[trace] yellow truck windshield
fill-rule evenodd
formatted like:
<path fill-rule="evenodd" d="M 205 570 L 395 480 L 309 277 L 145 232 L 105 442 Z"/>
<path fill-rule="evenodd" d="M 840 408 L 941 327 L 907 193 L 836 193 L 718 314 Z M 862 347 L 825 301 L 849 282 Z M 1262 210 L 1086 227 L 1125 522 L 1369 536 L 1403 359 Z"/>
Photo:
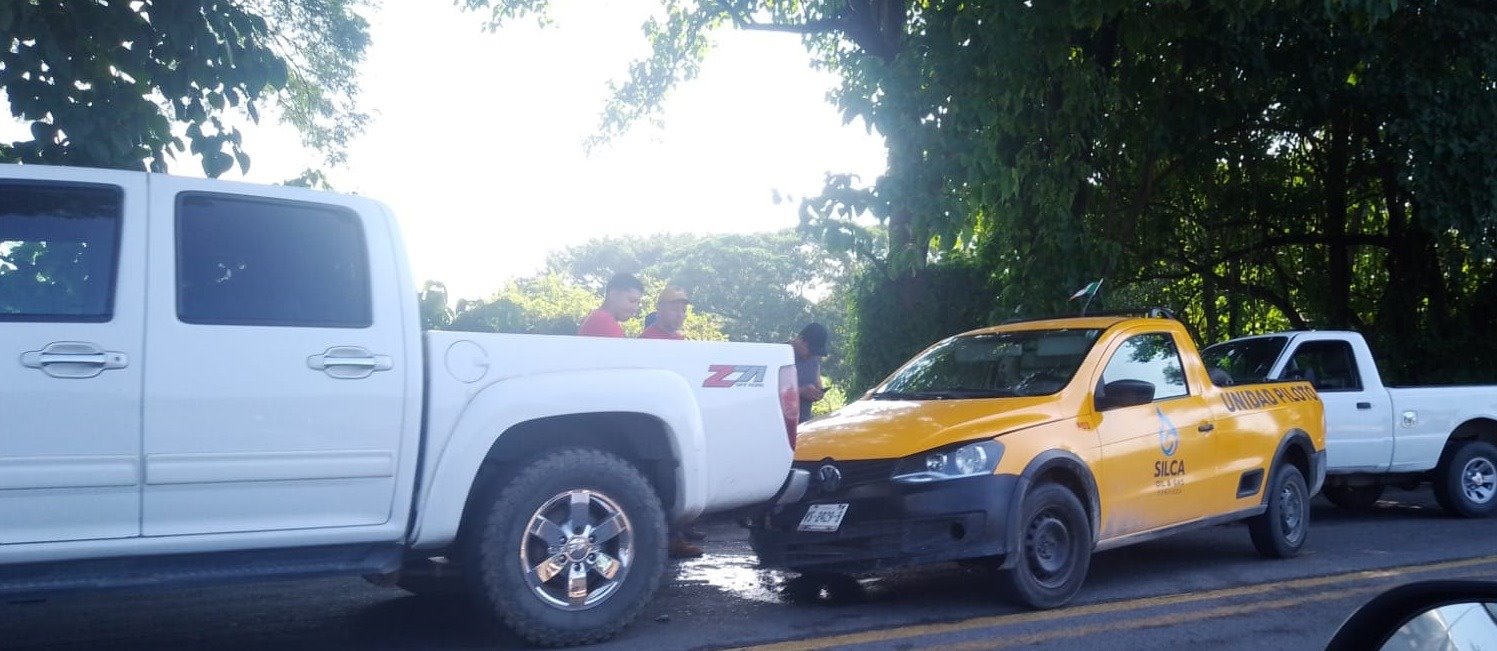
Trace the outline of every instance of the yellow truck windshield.
<path fill-rule="evenodd" d="M 898 371 L 871 395 L 871 399 L 920 400 L 970 399 L 1049 395 L 1058 392 L 1067 385 L 1102 332 L 1102 329 L 1052 329 L 990 333 L 953 337 L 933 347 Z"/>

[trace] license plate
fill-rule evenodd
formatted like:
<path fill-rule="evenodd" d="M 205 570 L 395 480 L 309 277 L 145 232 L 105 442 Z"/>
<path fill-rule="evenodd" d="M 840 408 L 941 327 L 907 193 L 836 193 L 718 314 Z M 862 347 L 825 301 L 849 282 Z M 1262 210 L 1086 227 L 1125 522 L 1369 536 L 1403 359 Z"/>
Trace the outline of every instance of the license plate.
<path fill-rule="evenodd" d="M 819 532 L 836 532 L 848 508 L 848 504 L 818 504 L 810 506 L 798 527 L 798 531 Z"/>

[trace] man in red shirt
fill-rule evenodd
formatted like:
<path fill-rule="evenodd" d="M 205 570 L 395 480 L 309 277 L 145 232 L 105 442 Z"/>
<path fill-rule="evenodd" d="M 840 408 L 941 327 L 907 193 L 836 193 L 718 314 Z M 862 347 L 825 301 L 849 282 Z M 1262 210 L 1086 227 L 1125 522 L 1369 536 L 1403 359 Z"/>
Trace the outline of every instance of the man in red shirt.
<path fill-rule="evenodd" d="M 589 314 L 580 325 L 578 334 L 584 336 L 613 337 L 624 337 L 625 333 L 620 323 L 638 316 L 644 289 L 640 280 L 631 274 L 625 273 L 617 273 L 611 278 L 606 286 L 604 300 L 601 306 Z"/>
<path fill-rule="evenodd" d="M 681 331 L 685 321 L 690 301 L 685 291 L 677 286 L 667 286 L 661 292 L 656 301 L 656 321 L 642 331 L 638 338 L 645 339 L 663 339 L 684 340 L 685 336 Z"/>
<path fill-rule="evenodd" d="M 681 331 L 685 321 L 690 300 L 686 292 L 680 287 L 667 285 L 660 293 L 656 302 L 655 320 L 641 332 L 638 338 L 645 339 L 684 340 L 685 336 Z M 701 539 L 701 534 L 693 530 L 689 524 L 679 524 L 671 528 L 668 550 L 671 557 L 679 559 L 700 557 L 704 554 L 702 549 L 688 541 L 689 536 Z"/>

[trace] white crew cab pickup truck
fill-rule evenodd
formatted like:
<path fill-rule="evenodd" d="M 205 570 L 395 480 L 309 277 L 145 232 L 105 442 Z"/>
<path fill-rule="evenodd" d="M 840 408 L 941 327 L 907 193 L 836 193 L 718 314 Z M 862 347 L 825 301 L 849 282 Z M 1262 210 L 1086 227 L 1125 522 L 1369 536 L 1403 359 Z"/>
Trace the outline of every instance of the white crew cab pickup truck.
<path fill-rule="evenodd" d="M 621 630 L 648 602 L 663 576 L 668 521 L 799 498 L 808 477 L 790 471 L 797 409 L 792 351 L 785 345 L 422 332 L 415 290 L 394 221 L 383 206 L 369 199 L 303 190 L 119 171 L 0 164 L 0 597 L 66 590 L 332 574 L 365 575 L 416 588 L 455 574 L 485 612 L 534 643 L 557 645 L 599 641 Z"/>
<path fill-rule="evenodd" d="M 1302 379 L 1312 383 L 1324 404 L 1326 424 L 1327 476 L 1323 492 L 1335 505 L 1352 510 L 1371 507 L 1389 484 L 1410 488 L 1429 481 L 1439 504 L 1448 512 L 1465 517 L 1482 517 L 1497 514 L 1497 386 L 1466 386 L 1398 388 L 1385 386 L 1365 339 L 1354 331 L 1296 331 L 1240 338 L 1209 346 L 1201 352 L 1209 368 L 1224 370 L 1235 384 Z"/>

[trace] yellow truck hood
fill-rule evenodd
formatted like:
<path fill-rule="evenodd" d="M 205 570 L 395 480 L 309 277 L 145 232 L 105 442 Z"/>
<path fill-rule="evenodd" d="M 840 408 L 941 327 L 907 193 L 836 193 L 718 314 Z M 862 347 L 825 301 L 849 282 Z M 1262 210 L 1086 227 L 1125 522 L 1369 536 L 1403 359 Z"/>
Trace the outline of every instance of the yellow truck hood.
<path fill-rule="evenodd" d="M 904 457 L 954 443 L 992 437 L 1016 430 L 1039 425 L 1075 415 L 1061 413 L 1058 395 L 1036 397 L 959 400 L 902 401 L 898 400 L 858 400 L 829 416 L 800 426 L 795 457 L 797 461 L 884 459 Z"/>

